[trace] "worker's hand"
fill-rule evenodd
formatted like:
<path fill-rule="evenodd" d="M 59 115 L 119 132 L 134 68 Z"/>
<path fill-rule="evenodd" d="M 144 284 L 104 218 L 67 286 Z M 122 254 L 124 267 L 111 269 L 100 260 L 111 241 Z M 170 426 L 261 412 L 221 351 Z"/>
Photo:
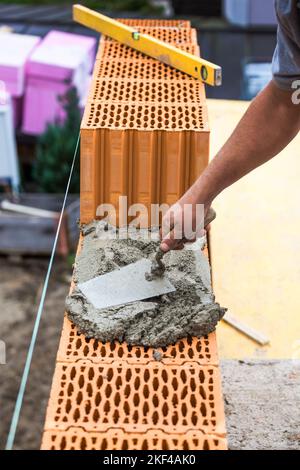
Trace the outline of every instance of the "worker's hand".
<path fill-rule="evenodd" d="M 192 199 L 188 195 L 184 195 L 181 199 L 168 210 L 164 216 L 162 222 L 161 237 L 162 241 L 160 247 L 162 251 L 166 252 L 170 250 L 179 250 L 183 248 L 185 243 L 194 241 L 205 234 L 204 228 L 209 229 L 208 225 L 205 227 L 204 219 L 209 210 L 210 206 L 206 206 L 194 203 Z"/>

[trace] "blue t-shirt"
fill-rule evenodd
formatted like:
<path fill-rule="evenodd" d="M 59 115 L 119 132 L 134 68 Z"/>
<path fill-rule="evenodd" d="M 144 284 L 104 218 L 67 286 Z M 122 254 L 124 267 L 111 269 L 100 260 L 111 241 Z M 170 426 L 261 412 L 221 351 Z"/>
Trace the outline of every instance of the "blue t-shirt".
<path fill-rule="evenodd" d="M 291 90 L 292 83 L 296 80 L 300 80 L 300 0 L 275 0 L 275 5 L 278 22 L 277 39 L 277 45 L 274 53 L 272 66 L 273 78 L 276 84 L 281 88 L 287 90 Z"/>

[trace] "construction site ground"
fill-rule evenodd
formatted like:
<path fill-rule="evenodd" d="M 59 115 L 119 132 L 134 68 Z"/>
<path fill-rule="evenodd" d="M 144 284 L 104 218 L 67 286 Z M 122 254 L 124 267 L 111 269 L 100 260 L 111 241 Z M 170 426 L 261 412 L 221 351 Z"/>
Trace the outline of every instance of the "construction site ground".
<path fill-rule="evenodd" d="M 221 360 L 229 449 L 300 449 L 299 422 L 298 418 L 300 405 L 300 366 L 294 361 L 257 361 L 225 360 Z M 1 258 L 1 265 L 6 264 L 6 270 L 0 269 L 0 292 L 1 308 L 0 312 L 1 338 L 7 344 L 7 365 L 0 366 L 1 376 L 0 399 L 1 418 L 0 423 L 0 448 L 3 448 L 15 400 L 36 311 L 40 290 L 47 264 L 47 260 L 34 259 L 12 260 Z M 47 402 L 49 395 L 55 360 L 62 323 L 65 297 L 68 291 L 71 271 L 65 264 L 56 260 L 34 358 L 16 442 L 16 449 L 38 449 L 40 445 Z"/>

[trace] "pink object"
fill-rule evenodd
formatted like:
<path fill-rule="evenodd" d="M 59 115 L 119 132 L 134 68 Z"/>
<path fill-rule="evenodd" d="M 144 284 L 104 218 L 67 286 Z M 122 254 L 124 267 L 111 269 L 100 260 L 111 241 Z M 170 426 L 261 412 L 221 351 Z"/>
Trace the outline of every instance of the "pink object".
<path fill-rule="evenodd" d="M 23 132 L 28 134 L 39 135 L 46 129 L 47 123 L 53 123 L 56 119 L 60 120 L 64 118 L 64 111 L 58 101 L 58 96 L 65 94 L 70 86 L 76 86 L 80 100 L 84 97 L 89 78 L 89 74 L 92 68 L 94 59 L 96 43 L 96 39 L 89 37 L 56 31 L 51 31 L 44 39 L 36 49 L 32 55 L 28 64 L 27 71 L 27 80 L 23 119 Z"/>
<path fill-rule="evenodd" d="M 32 52 L 40 41 L 40 38 L 36 36 L 7 33 L 0 33 L 0 81 L 4 82 L 6 90 L 9 92 L 12 98 L 15 128 L 20 122 L 22 111 L 22 99 L 25 89 L 26 64 Z"/>

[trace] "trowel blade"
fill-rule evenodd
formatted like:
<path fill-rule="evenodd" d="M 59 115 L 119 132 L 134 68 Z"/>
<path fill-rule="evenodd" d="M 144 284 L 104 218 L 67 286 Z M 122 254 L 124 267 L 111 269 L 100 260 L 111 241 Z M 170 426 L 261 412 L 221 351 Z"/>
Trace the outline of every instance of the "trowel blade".
<path fill-rule="evenodd" d="M 145 279 L 145 273 L 149 273 L 151 269 L 151 261 L 148 259 L 143 259 L 136 262 L 109 273 L 96 277 L 83 283 L 77 284 L 80 290 L 95 308 L 100 309 L 117 306 L 128 303 L 153 297 L 172 292 L 176 290 L 170 281 L 164 276 L 149 281 Z"/>

